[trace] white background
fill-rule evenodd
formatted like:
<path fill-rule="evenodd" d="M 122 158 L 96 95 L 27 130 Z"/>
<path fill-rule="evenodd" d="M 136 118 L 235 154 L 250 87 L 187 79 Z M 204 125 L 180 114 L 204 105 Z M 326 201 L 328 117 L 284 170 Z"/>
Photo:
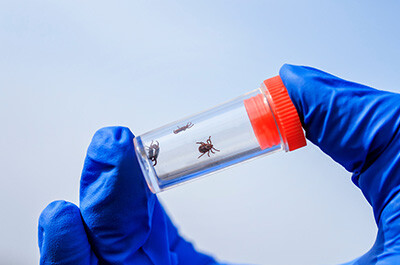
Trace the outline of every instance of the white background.
<path fill-rule="evenodd" d="M 1 0 L 0 8 L 0 264 L 38 264 L 37 221 L 42 209 L 53 200 L 62 199 L 78 203 L 79 180 L 85 152 L 94 132 L 101 127 L 112 125 L 126 125 L 137 135 L 187 115 L 210 107 L 254 89 L 266 78 L 276 75 L 283 63 L 310 65 L 351 80 L 382 89 L 400 92 L 400 76 L 397 64 L 400 60 L 399 5 L 397 1 L 352 3 L 348 1 L 72 1 L 21 1 Z M 351 175 L 309 142 L 308 147 L 289 153 L 281 153 L 242 165 L 163 193 L 159 197 L 183 234 L 201 250 L 214 254 L 219 260 L 235 262 L 263 264 L 335 264 L 355 258 L 368 250 L 374 242 L 376 231 L 371 208 L 350 179 Z"/>

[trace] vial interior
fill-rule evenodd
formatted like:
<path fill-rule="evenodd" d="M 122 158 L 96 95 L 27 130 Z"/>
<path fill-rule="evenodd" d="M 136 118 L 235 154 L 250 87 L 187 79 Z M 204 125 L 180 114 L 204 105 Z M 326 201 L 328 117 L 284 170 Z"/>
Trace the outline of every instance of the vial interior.
<path fill-rule="evenodd" d="M 244 102 L 247 99 L 261 94 L 266 98 L 265 91 L 257 89 L 238 98 L 214 108 L 156 129 L 135 138 L 135 146 L 141 167 L 151 190 L 157 192 L 198 177 L 208 174 L 249 159 L 283 149 L 282 141 L 274 145 L 261 148 L 253 130 Z M 267 98 L 264 103 L 268 105 Z"/>

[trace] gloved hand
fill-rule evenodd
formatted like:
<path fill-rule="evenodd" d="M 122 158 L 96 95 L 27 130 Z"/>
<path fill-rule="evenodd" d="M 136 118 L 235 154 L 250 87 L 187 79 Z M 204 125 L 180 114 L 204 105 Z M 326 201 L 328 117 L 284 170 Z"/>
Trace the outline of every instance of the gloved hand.
<path fill-rule="evenodd" d="M 49 205 L 43 212 L 39 221 L 39 244 L 41 251 L 41 263 L 64 264 L 147 264 L 173 264 L 177 261 L 183 264 L 213 264 L 213 259 L 197 252 L 179 236 L 154 195 L 148 191 L 133 153 L 131 133 L 127 129 L 112 128 L 102 130 L 97 133 L 89 149 L 81 180 L 81 211 L 74 205 L 64 202 L 56 202 Z M 398 195 L 400 172 L 399 162 L 400 158 L 399 130 L 400 122 L 400 95 L 381 91 L 343 80 L 312 68 L 286 65 L 281 68 L 280 75 L 299 114 L 308 139 L 318 146 L 326 153 L 353 173 L 353 181 L 362 191 L 373 208 L 379 231 L 375 245 L 367 254 L 347 264 L 400 264 L 400 258 L 398 253 L 400 225 L 400 200 Z"/>
<path fill-rule="evenodd" d="M 39 219 L 39 232 L 40 264 L 81 265 L 108 264 L 122 264 L 126 265 L 141 264 L 189 264 L 198 265 L 215 264 L 214 259 L 195 250 L 192 245 L 181 237 L 155 196 L 147 188 L 134 152 L 133 141 L 133 135 L 127 128 L 117 127 L 100 129 L 94 136 L 88 150 L 81 179 L 80 198 L 80 208 L 71 203 L 63 201 L 57 201 L 50 204 L 43 211 Z"/>
<path fill-rule="evenodd" d="M 393 93 L 377 90 L 341 79 L 313 68 L 285 65 L 280 69 L 280 75 L 299 114 L 308 139 L 349 171 L 353 173 L 352 180 L 361 190 L 372 207 L 378 228 L 377 240 L 371 250 L 360 258 L 345 264 L 400 264 L 400 132 L 400 95 Z"/>

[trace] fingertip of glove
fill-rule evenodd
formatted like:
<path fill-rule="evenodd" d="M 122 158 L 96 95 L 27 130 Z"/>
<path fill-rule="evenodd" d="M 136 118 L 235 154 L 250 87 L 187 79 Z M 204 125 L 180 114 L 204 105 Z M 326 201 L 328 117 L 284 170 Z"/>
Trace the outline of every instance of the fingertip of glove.
<path fill-rule="evenodd" d="M 63 234 L 67 231 L 69 231 L 68 227 L 73 227 L 77 224 L 81 223 L 81 219 L 80 212 L 79 208 L 71 202 L 61 201 L 54 201 L 47 206 L 42 212 L 39 218 L 39 222 L 38 226 L 39 230 L 38 232 L 39 242 L 39 248 L 42 245 L 45 234 L 53 235 L 56 234 Z"/>
<path fill-rule="evenodd" d="M 40 264 L 92 264 L 91 261 L 95 261 L 97 259 L 92 253 L 86 234 L 79 208 L 72 203 L 64 201 L 54 201 L 47 206 L 42 212 L 39 219 L 38 237 L 40 253 Z"/>
<path fill-rule="evenodd" d="M 301 74 L 303 70 L 304 71 L 306 67 L 302 66 L 298 66 L 289 64 L 284 64 L 281 68 L 279 72 L 279 74 L 284 84 L 287 89 L 290 89 L 291 85 L 289 84 L 297 84 L 297 86 L 302 79 L 303 74 Z"/>
<path fill-rule="evenodd" d="M 60 201 L 55 201 L 49 204 L 42 212 L 39 219 L 39 226 L 45 226 L 49 225 L 49 222 L 59 221 L 59 219 L 69 218 L 74 217 L 81 214 L 80 213 L 79 209 L 77 206 L 70 202 L 59 200 Z"/>
<path fill-rule="evenodd" d="M 284 63 L 286 64 L 282 65 L 281 69 L 280 67 L 280 72 L 289 70 L 293 67 L 295 67 L 295 65 Z"/>
<path fill-rule="evenodd" d="M 131 155 L 134 151 L 133 144 L 133 140 L 134 136 L 128 128 L 124 127 L 106 127 L 98 130 L 94 135 L 90 145 L 88 149 L 88 156 L 94 160 L 99 162 L 103 162 L 107 164 L 117 165 L 121 160 L 127 154 Z"/>
<path fill-rule="evenodd" d="M 128 144 L 132 144 L 132 139 L 133 141 L 134 136 L 130 130 L 128 129 L 130 128 L 124 127 L 115 126 L 113 127 L 105 127 L 100 129 L 94 134 L 91 145 L 97 146 L 98 145 L 108 147 L 108 148 L 113 147 L 117 145 L 123 146 Z"/>

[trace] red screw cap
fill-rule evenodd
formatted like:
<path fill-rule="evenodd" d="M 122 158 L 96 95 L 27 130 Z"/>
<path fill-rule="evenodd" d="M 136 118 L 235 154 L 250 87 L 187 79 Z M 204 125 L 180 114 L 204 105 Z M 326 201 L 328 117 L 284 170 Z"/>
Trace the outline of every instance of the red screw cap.
<path fill-rule="evenodd" d="M 301 124 L 298 114 L 290 98 L 286 88 L 284 85 L 280 76 L 275 76 L 275 77 L 265 80 L 264 83 L 266 87 L 270 94 L 272 101 L 270 105 L 276 117 L 279 129 L 283 138 L 287 143 L 289 151 L 292 151 L 307 145 L 306 144 L 306 140 Z"/>
<path fill-rule="evenodd" d="M 265 79 L 264 83 L 270 96 L 266 98 L 263 94 L 259 94 L 244 101 L 244 104 L 255 134 L 261 149 L 265 149 L 280 144 L 282 136 L 282 140 L 287 144 L 287 148 L 290 152 L 306 145 L 306 141 L 298 115 L 296 110 L 280 77 L 277 76 L 266 80 Z"/>

